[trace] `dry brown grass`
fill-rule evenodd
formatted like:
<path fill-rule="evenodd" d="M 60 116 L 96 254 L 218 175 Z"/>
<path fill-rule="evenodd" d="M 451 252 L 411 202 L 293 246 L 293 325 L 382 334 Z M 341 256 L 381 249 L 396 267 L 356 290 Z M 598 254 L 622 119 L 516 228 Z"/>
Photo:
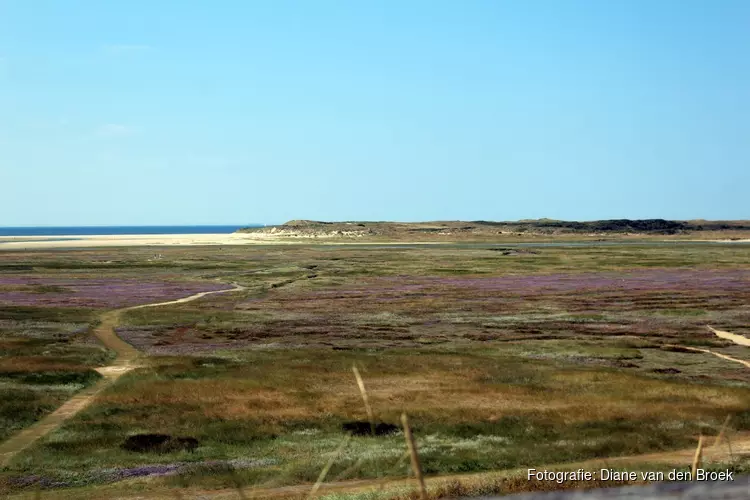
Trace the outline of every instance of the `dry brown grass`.
<path fill-rule="evenodd" d="M 0 372 L 26 372 L 30 373 L 44 371 L 84 371 L 90 368 L 73 361 L 66 362 L 49 356 L 25 356 L 23 357 L 0 358 Z"/>
<path fill-rule="evenodd" d="M 710 408 L 712 413 L 726 414 L 746 407 L 749 401 L 745 389 L 703 385 L 688 385 L 675 381 L 642 377 L 624 372 L 569 368 L 556 370 L 554 377 L 545 378 L 542 387 L 520 385 L 481 383 L 482 377 L 489 377 L 497 369 L 489 358 L 482 362 L 487 366 L 461 370 L 454 369 L 457 356 L 442 356 L 435 359 L 442 362 L 442 371 L 430 367 L 426 372 L 415 366 L 411 374 L 383 375 L 375 373 L 368 376 L 367 389 L 370 405 L 392 420 L 397 420 L 400 410 L 415 414 L 449 415 L 471 407 L 472 419 L 491 421 L 508 414 L 531 413 L 562 423 L 570 423 L 618 418 L 641 419 L 660 418 L 667 413 L 672 418 L 691 419 L 697 408 Z M 267 421 L 306 420 L 327 414 L 350 418 L 360 415 L 370 418 L 362 405 L 361 394 L 343 367 L 315 372 L 290 366 L 285 377 L 263 383 L 243 378 L 156 380 L 146 377 L 106 393 L 99 398 L 99 404 L 122 407 L 148 406 L 194 408 L 208 418 L 239 420 L 261 416 Z M 298 391 L 299 387 L 305 387 L 303 394 Z"/>

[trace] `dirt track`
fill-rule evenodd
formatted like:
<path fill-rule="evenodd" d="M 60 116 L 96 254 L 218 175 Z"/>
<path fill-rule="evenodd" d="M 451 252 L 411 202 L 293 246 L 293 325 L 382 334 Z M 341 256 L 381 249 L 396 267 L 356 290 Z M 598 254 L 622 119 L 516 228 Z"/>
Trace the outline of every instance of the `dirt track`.
<path fill-rule="evenodd" d="M 736 358 L 707 349 L 691 347 L 679 345 L 671 345 L 672 347 L 676 347 L 687 350 L 695 352 L 700 352 L 710 354 L 726 360 L 742 364 L 746 367 L 750 368 L 750 362 Z"/>
<path fill-rule="evenodd" d="M 748 347 L 750 347 L 750 339 L 744 336 L 728 332 L 715 329 L 707 325 L 707 327 L 710 331 L 720 338 L 731 341 L 736 344 Z"/>
<path fill-rule="evenodd" d="M 700 348 L 677 345 L 672 345 L 670 346 L 695 352 L 700 352 L 710 354 L 723 359 L 741 364 L 750 369 L 750 362 L 736 358 L 704 348 Z M 706 327 L 717 336 L 723 339 L 731 341 L 736 344 L 750 347 L 750 339 L 741 335 L 715 329 L 709 326 Z"/>
<path fill-rule="evenodd" d="M 124 374 L 140 366 L 138 363 L 140 355 L 139 351 L 118 337 L 115 332 L 115 328 L 122 313 L 130 310 L 189 302 L 213 294 L 241 291 L 244 287 L 235 284 L 233 289 L 203 292 L 179 299 L 171 301 L 139 305 L 106 312 L 100 316 L 100 323 L 93 333 L 108 348 L 114 351 L 117 355 L 116 360 L 109 366 L 95 369 L 103 376 L 96 384 L 81 391 L 53 412 L 31 426 L 18 432 L 0 445 L 0 467 L 5 467 L 19 453 L 44 436 L 56 429 L 91 403 L 97 394 L 112 384 Z"/>

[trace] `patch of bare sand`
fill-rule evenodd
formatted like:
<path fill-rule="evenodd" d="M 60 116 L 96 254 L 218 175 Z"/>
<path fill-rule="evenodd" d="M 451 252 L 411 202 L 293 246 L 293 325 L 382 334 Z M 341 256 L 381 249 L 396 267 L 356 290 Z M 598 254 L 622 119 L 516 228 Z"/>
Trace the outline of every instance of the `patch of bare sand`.
<path fill-rule="evenodd" d="M 266 233 L 232 233 L 228 234 L 134 235 L 81 235 L 69 236 L 63 235 L 51 237 L 47 236 L 10 236 L 0 237 L 0 251 L 5 250 L 63 249 L 76 248 L 151 246 L 212 246 L 257 245 L 269 244 L 282 245 L 308 244 L 313 240 L 328 245 L 362 245 L 373 244 L 372 240 L 368 241 L 344 239 L 335 240 L 306 237 L 292 238 L 288 236 Z M 376 242 L 380 245 L 399 244 L 430 244 L 439 245 L 447 242 L 439 242 L 402 241 L 398 242 Z"/>
<path fill-rule="evenodd" d="M 708 329 L 718 337 L 732 342 L 739 345 L 750 347 L 750 340 L 746 337 L 741 335 L 735 334 L 725 331 L 715 329 L 710 326 L 707 326 Z"/>
<path fill-rule="evenodd" d="M 189 234 L 167 235 L 158 234 L 132 235 L 93 235 L 71 236 L 62 235 L 54 237 L 46 236 L 22 236 L 0 237 L 0 250 L 72 248 L 136 246 L 207 245 L 225 245 L 252 244 L 274 239 L 273 237 L 265 238 L 259 238 L 252 235 L 240 233 L 233 233 L 229 234 Z"/>

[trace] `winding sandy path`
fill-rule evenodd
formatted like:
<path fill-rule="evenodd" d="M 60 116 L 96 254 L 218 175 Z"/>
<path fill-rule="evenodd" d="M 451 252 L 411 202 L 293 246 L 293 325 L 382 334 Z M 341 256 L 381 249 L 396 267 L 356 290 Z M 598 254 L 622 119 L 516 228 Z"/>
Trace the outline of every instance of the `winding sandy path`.
<path fill-rule="evenodd" d="M 739 345 L 750 347 L 750 340 L 746 337 L 741 335 L 735 334 L 725 331 L 715 329 L 710 326 L 707 326 L 708 329 L 718 337 L 732 342 Z"/>
<path fill-rule="evenodd" d="M 741 364 L 750 369 L 750 362 L 704 348 L 691 347 L 671 344 L 667 346 L 697 352 L 711 354 L 722 359 Z M 735 334 L 725 331 L 715 329 L 710 326 L 706 327 L 718 337 L 732 342 L 739 345 L 750 347 L 750 339 L 741 335 Z"/>
<path fill-rule="evenodd" d="M 116 335 L 115 328 L 122 313 L 137 309 L 184 303 L 200 299 L 208 295 L 240 291 L 246 288 L 236 284 L 231 289 L 202 292 L 176 300 L 128 307 L 103 313 L 100 317 L 100 323 L 93 333 L 108 348 L 114 351 L 117 355 L 116 359 L 112 365 L 95 369 L 104 377 L 95 384 L 79 392 L 56 410 L 31 426 L 18 432 L 0 445 L 0 467 L 6 467 L 16 455 L 44 436 L 56 429 L 91 403 L 97 394 L 111 385 L 124 374 L 140 366 L 138 363 L 141 353 Z"/>
<path fill-rule="evenodd" d="M 674 347 L 695 352 L 699 352 L 711 354 L 718 357 L 723 359 L 741 364 L 750 369 L 750 362 L 736 358 L 707 349 L 701 348 L 691 347 L 680 345 L 668 345 L 668 347 Z"/>

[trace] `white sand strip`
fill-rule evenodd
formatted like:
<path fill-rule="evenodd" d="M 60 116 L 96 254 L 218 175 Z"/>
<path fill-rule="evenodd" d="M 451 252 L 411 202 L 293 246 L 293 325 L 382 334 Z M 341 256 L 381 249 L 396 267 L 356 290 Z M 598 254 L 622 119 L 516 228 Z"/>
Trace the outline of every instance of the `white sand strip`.
<path fill-rule="evenodd" d="M 245 233 L 232 233 L 230 234 L 174 234 L 116 235 L 71 235 L 49 236 L 6 236 L 0 237 L 0 250 L 43 249 L 132 246 L 198 245 L 241 245 L 274 242 L 279 242 L 279 238 L 272 235 Z"/>

